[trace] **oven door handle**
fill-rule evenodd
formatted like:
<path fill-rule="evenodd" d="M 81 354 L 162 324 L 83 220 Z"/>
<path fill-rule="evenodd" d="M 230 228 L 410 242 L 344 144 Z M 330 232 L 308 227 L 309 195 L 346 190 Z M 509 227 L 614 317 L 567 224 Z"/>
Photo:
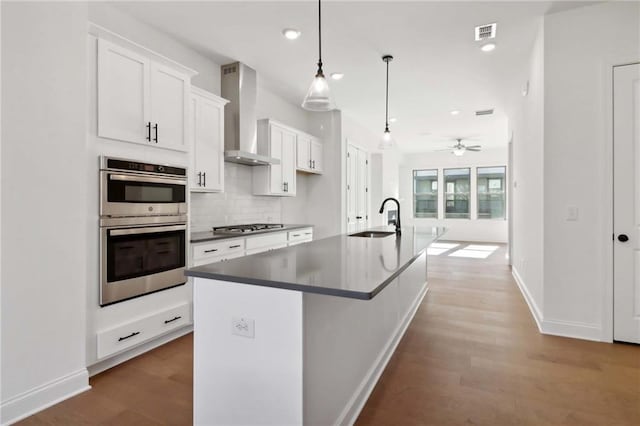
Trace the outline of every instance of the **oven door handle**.
<path fill-rule="evenodd" d="M 115 229 L 109 231 L 109 235 L 112 236 L 133 235 L 163 232 L 168 232 L 175 231 L 186 230 L 186 225 L 175 225 L 171 226 L 165 226 L 151 227 L 137 228 Z"/>
<path fill-rule="evenodd" d="M 145 177 L 139 176 L 128 175 L 118 174 L 109 174 L 109 180 L 121 181 L 140 182 L 148 183 L 171 184 L 177 184 L 186 185 L 186 179 L 164 178 Z"/>

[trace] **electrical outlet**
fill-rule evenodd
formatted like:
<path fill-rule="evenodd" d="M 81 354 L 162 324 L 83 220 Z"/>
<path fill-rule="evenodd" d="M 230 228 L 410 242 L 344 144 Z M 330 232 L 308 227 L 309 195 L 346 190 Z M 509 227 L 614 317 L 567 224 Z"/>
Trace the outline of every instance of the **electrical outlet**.
<path fill-rule="evenodd" d="M 566 220 L 569 221 L 577 221 L 579 216 L 578 212 L 578 207 L 574 206 L 567 206 L 567 216 Z"/>
<path fill-rule="evenodd" d="M 255 320 L 247 318 L 233 317 L 232 320 L 232 334 L 249 338 L 254 338 L 254 332 Z"/>

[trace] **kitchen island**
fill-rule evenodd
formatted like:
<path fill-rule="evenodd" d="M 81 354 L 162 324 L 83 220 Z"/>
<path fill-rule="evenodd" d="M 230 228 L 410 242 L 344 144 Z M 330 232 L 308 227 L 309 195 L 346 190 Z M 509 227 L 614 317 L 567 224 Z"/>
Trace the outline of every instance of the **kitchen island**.
<path fill-rule="evenodd" d="M 285 425 L 299 424 L 322 425 L 353 423 L 427 291 L 427 261 L 426 248 L 445 231 L 441 228 L 404 228 L 401 236 L 393 233 L 377 238 L 340 235 L 295 246 L 189 269 L 187 275 L 194 277 L 194 424 L 262 424 Z"/>

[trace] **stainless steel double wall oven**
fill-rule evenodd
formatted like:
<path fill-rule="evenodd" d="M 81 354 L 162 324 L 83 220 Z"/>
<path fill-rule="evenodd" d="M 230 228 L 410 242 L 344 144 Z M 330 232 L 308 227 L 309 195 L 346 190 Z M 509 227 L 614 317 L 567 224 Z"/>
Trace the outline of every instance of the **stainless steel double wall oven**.
<path fill-rule="evenodd" d="M 188 205 L 187 200 L 187 177 L 185 168 L 147 163 L 110 157 L 101 157 L 100 178 L 100 305 L 104 306 L 161 290 L 184 284 L 186 280 L 184 270 L 186 265 Z"/>

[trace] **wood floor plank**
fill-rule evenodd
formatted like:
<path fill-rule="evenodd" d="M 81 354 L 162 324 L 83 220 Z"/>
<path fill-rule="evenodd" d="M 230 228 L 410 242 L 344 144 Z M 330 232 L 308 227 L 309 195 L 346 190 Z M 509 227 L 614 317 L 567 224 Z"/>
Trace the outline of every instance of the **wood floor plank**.
<path fill-rule="evenodd" d="M 384 426 L 467 425 L 514 426 L 570 425 L 575 426 L 640 426 L 640 345 L 610 344 L 541 335 L 513 279 L 505 258 L 506 248 L 502 246 L 486 259 L 455 258 L 447 255 L 467 244 L 459 241 L 460 246 L 441 255 L 428 257 L 430 290 L 357 420 L 357 425 Z M 91 390 L 41 412 L 19 423 L 23 425 L 192 425 L 193 335 L 188 335 L 91 378 Z"/>

